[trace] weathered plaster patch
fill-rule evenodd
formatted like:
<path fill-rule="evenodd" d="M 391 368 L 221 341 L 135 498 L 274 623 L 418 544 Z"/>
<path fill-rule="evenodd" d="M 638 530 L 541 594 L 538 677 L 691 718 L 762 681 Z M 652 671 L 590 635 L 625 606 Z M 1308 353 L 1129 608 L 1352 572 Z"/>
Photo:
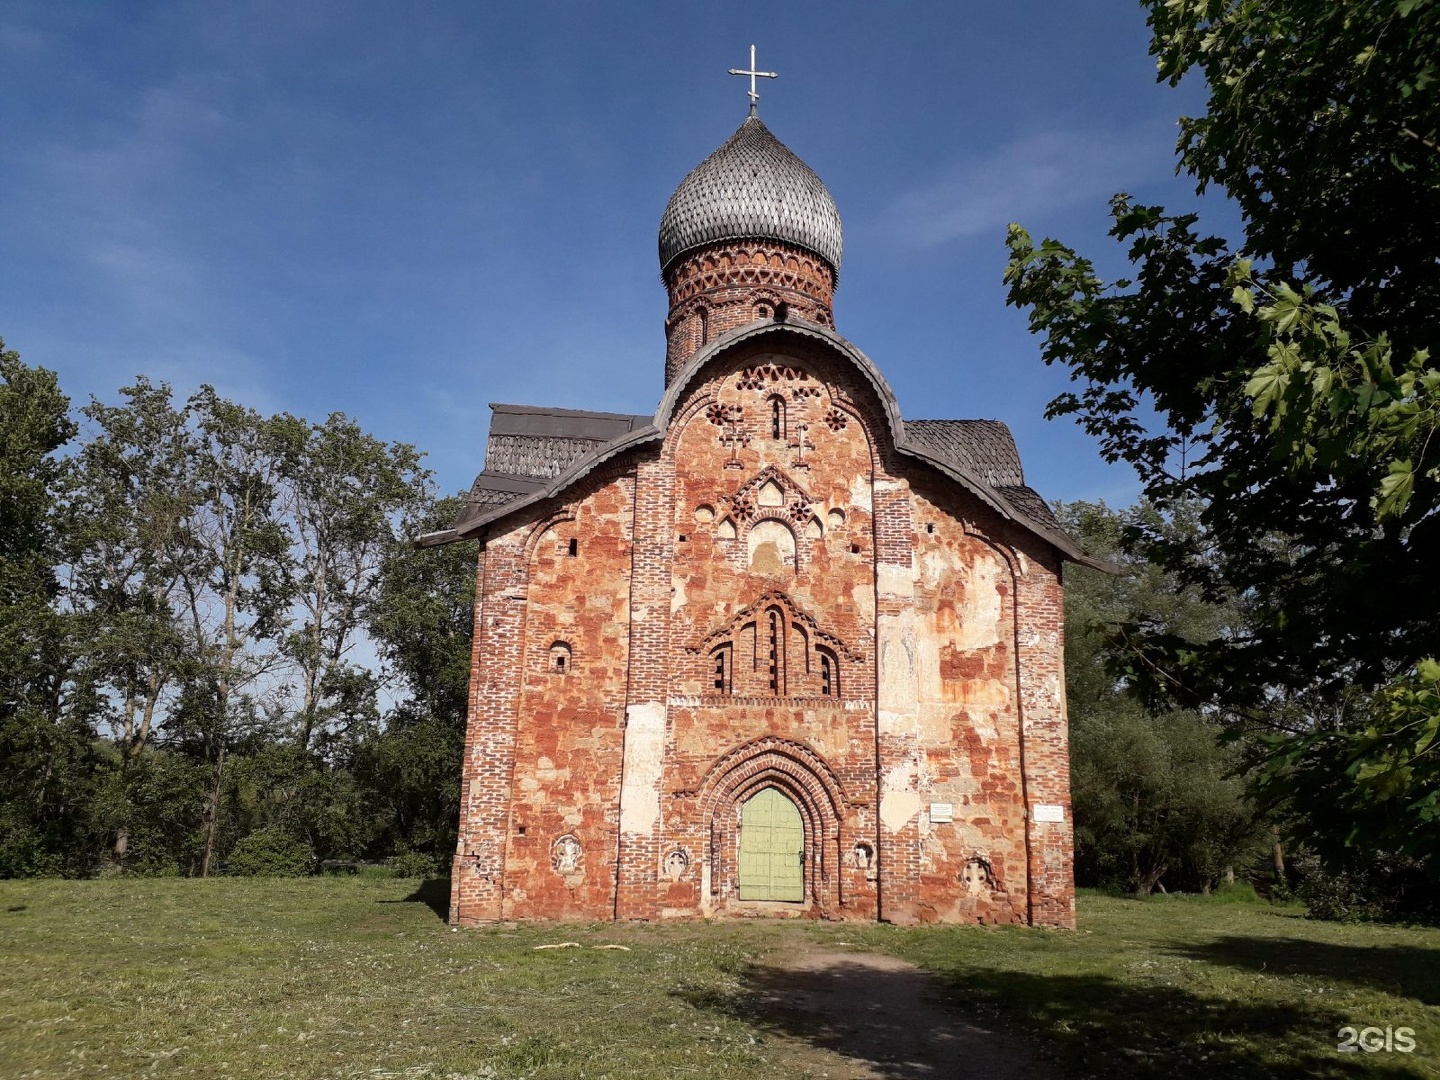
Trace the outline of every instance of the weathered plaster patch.
<path fill-rule="evenodd" d="M 652 702 L 633 705 L 627 707 L 623 757 L 623 777 L 620 795 L 620 826 L 623 833 L 646 834 L 654 829 L 659 819 L 659 792 L 663 761 L 666 712 L 663 703 Z"/>
<path fill-rule="evenodd" d="M 881 616 L 877 621 L 879 626 L 879 686 L 878 700 L 882 729 L 887 729 L 886 718 L 908 718 L 913 723 L 917 702 L 916 663 L 916 647 L 913 616 L 906 614 Z"/>
<path fill-rule="evenodd" d="M 991 647 L 999 642 L 1002 610 L 1001 596 L 997 588 L 1001 580 L 1002 568 L 997 558 L 987 552 L 978 554 L 970 565 L 954 643 L 957 648 L 967 650 Z"/>
<path fill-rule="evenodd" d="M 849 488 L 850 496 L 850 501 L 853 507 L 861 509 L 868 513 L 873 510 L 872 495 L 872 487 L 870 477 L 865 475 L 856 475 L 851 479 Z"/>
<path fill-rule="evenodd" d="M 877 580 L 877 590 L 880 596 L 895 599 L 908 599 L 914 596 L 914 573 L 912 565 L 903 565 L 880 563 L 876 566 Z"/>
<path fill-rule="evenodd" d="M 948 552 L 943 548 L 931 547 L 919 555 L 919 577 L 922 584 L 928 589 L 937 589 L 955 572 L 955 565 Z"/>
<path fill-rule="evenodd" d="M 855 585 L 851 592 L 851 598 L 859 619 L 868 622 L 873 621 L 874 615 L 874 589 L 868 584 Z"/>
<path fill-rule="evenodd" d="M 880 820 L 891 833 L 902 832 L 919 813 L 921 808 L 921 796 L 915 791 L 887 791 L 882 794 L 880 802 Z"/>

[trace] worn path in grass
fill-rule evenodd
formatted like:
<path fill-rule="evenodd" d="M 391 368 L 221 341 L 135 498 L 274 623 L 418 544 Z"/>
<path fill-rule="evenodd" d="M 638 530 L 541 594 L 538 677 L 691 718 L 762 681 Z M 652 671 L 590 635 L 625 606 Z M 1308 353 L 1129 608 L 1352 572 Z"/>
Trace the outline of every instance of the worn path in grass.
<path fill-rule="evenodd" d="M 804 950 L 752 971 L 747 983 L 755 999 L 757 1020 L 791 1046 L 803 1041 L 791 1064 L 812 1074 L 858 1080 L 927 1080 L 972 1075 L 998 1080 L 1022 1080 L 1043 1075 L 1017 1039 L 963 1021 L 934 1002 L 936 988 L 931 977 L 912 964 L 891 956 L 867 953 Z M 843 1064 L 831 1067 L 829 1055 L 836 1055 Z"/>

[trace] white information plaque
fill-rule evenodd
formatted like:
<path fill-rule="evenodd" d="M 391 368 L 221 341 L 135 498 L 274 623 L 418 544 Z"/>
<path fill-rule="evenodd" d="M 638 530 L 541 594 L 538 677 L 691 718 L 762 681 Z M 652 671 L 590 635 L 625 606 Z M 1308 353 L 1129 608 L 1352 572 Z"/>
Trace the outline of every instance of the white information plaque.
<path fill-rule="evenodd" d="M 1039 822 L 1061 822 L 1065 820 L 1063 806 L 1054 804 L 1037 804 L 1033 807 L 1032 816 L 1033 820 Z"/>
<path fill-rule="evenodd" d="M 953 805 L 949 803 L 931 803 L 929 810 L 929 819 L 931 823 L 948 823 L 953 822 Z"/>

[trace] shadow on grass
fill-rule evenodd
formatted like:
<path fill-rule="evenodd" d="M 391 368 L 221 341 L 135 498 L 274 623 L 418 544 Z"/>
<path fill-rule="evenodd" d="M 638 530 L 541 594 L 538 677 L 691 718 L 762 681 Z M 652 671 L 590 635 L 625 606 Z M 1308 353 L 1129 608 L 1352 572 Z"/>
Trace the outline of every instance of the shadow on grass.
<path fill-rule="evenodd" d="M 1002 1079 L 1109 1073 L 1123 1077 L 1278 1078 L 1304 1080 L 1368 1076 L 1399 1080 L 1420 1080 L 1427 1075 L 1400 1055 L 1339 1054 L 1337 1030 L 1354 1019 L 1326 1009 L 1205 997 L 1165 985 L 1124 983 L 1105 976 L 1045 975 L 976 968 L 927 977 L 914 971 L 878 971 L 843 966 L 826 972 L 817 989 L 813 975 L 752 966 L 735 992 L 680 990 L 674 992 L 694 1007 L 735 1017 L 762 1029 L 867 1062 L 880 1076 L 902 1080 L 928 1080 L 955 1075 L 951 1060 L 967 1062 L 966 1072 Z M 915 997 L 917 980 L 955 1021 L 937 1031 L 917 1032 L 917 1016 L 903 1005 Z M 826 1000 L 864 1003 L 862 1014 L 824 1008 Z M 1005 1057 L 1018 1044 L 1043 1065 Z M 966 1020 L 1006 1032 L 998 1036 Z"/>
<path fill-rule="evenodd" d="M 1225 936 L 1206 944 L 1191 945 L 1176 951 L 1195 960 L 1249 971 L 1309 975 L 1413 999 L 1425 1005 L 1440 1005 L 1440 949 L 1401 945 L 1371 946 L 1347 946 L 1307 940 L 1245 936 Z"/>
<path fill-rule="evenodd" d="M 380 900 L 375 902 L 383 904 L 406 903 L 420 903 L 426 906 L 443 922 L 448 921 L 451 886 L 450 879 L 428 879 L 421 882 L 412 893 L 400 900 Z"/>
<path fill-rule="evenodd" d="M 942 1080 L 964 1075 L 984 1076 L 993 1080 L 1016 1080 L 1039 1076 L 1019 1040 L 963 1022 L 934 1006 L 934 982 L 924 973 L 904 965 L 878 967 L 844 958 L 821 969 L 785 970 L 753 966 L 744 973 L 742 990 L 730 994 L 712 989 L 683 989 L 673 992 L 693 1006 L 730 1016 L 762 1029 L 864 1063 L 874 1074 L 895 1080 Z"/>

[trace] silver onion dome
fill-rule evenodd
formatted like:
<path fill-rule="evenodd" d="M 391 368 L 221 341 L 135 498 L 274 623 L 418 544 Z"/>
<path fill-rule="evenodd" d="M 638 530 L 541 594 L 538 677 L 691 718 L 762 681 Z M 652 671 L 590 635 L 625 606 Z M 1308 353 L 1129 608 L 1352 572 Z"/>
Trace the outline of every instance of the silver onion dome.
<path fill-rule="evenodd" d="M 663 275 L 677 259 L 696 248 L 728 240 L 765 239 L 790 244 L 822 257 L 838 274 L 844 249 L 841 220 L 833 199 L 815 172 L 773 135 L 757 116 L 749 116 L 728 140 L 690 172 L 673 193 L 661 219 L 658 250 Z"/>

